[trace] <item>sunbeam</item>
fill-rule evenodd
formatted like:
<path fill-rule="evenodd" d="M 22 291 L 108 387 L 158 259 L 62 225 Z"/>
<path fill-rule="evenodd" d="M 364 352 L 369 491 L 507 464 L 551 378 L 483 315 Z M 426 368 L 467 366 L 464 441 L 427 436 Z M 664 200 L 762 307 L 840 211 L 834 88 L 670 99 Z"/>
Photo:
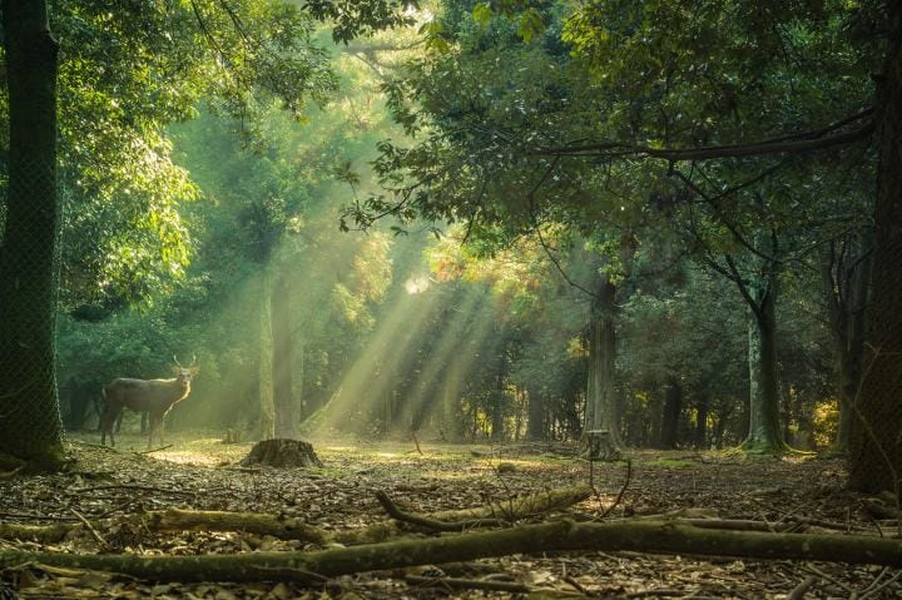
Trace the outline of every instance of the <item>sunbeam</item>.
<path fill-rule="evenodd" d="M 423 332 L 426 323 L 431 319 L 438 304 L 439 295 L 435 293 L 407 294 L 397 294 L 395 304 L 389 309 L 364 349 L 359 354 L 328 403 L 314 418 L 313 435 L 322 435 L 335 429 L 362 431 L 372 426 L 370 415 L 381 412 L 383 422 L 390 422 L 396 398 L 386 398 L 386 394 L 393 394 L 393 374 L 407 362 L 410 347 Z"/>
<path fill-rule="evenodd" d="M 474 344 L 478 349 L 489 329 L 486 325 L 489 318 L 484 309 L 488 297 L 481 288 L 471 287 L 466 290 L 463 300 L 457 306 L 447 309 L 447 322 L 442 329 L 441 337 L 432 349 L 419 371 L 416 384 L 403 405 L 403 412 L 397 422 L 414 432 L 419 431 L 431 417 L 435 422 L 433 427 L 442 435 L 454 425 L 446 419 L 459 419 L 458 395 L 459 379 L 465 377 L 475 357 L 473 351 L 467 352 L 467 345 Z"/>

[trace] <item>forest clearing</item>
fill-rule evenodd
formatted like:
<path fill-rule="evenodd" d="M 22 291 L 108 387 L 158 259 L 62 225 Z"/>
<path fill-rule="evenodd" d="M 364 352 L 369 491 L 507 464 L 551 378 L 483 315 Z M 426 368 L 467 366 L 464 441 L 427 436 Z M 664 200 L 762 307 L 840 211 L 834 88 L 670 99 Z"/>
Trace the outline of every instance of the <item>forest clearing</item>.
<path fill-rule="evenodd" d="M 237 468 L 252 444 L 224 444 L 216 438 L 192 440 L 180 435 L 171 446 L 149 454 L 100 448 L 94 436 L 78 435 L 72 446 L 78 460 L 71 472 L 0 482 L 0 512 L 3 524 L 68 525 L 74 528 L 64 539 L 41 543 L 2 536 L 0 560 L 12 551 L 141 556 L 246 555 L 313 551 L 346 546 L 333 541 L 322 544 L 224 528 L 187 531 L 154 529 L 147 514 L 165 510 L 261 513 L 298 521 L 354 545 L 340 535 L 371 528 L 391 520 L 374 494 L 380 490 L 407 512 L 425 515 L 452 510 L 511 505 L 510 499 L 589 484 L 589 463 L 576 457 L 576 447 L 562 444 L 456 445 L 320 442 L 313 445 L 324 467 L 309 469 Z M 273 572 L 268 582 L 244 581 L 237 571 L 232 582 L 149 580 L 116 573 L 30 562 L 3 570 L 2 582 L 16 585 L 21 598 L 439 598 L 897 598 L 902 592 L 900 571 L 873 565 L 607 550 L 571 552 L 552 550 L 532 553 L 501 552 L 495 557 L 321 577 L 316 583 L 296 581 L 316 573 Z M 626 462 L 593 464 L 594 493 L 583 501 L 544 514 L 523 516 L 488 529 L 508 529 L 565 518 L 577 521 L 615 522 L 650 518 L 728 520 L 749 529 L 752 521 L 770 530 L 849 536 L 891 536 L 898 523 L 874 512 L 879 500 L 844 491 L 846 472 L 841 460 L 807 455 L 747 458 L 737 453 L 678 451 L 633 451 Z M 476 525 L 463 534 L 427 532 L 409 526 L 404 535 L 418 538 L 474 534 Z M 124 448 L 143 449 L 144 437 L 125 436 Z"/>
<path fill-rule="evenodd" d="M 2 0 L 0 18 L 0 597 L 305 598 L 325 597 L 898 598 L 902 563 L 902 3 L 879 0 L 151 0 Z"/>

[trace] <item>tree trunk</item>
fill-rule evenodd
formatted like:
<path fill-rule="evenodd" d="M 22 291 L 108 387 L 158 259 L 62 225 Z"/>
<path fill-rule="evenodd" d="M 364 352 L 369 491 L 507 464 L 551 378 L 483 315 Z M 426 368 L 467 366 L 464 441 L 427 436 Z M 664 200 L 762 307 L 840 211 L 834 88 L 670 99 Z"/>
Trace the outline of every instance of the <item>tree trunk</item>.
<path fill-rule="evenodd" d="M 850 485 L 855 489 L 865 492 L 888 490 L 899 496 L 902 476 L 902 405 L 902 370 L 899 365 L 902 354 L 902 211 L 902 2 L 889 2 L 885 5 L 889 16 L 889 43 L 884 70 L 878 84 L 876 137 L 879 151 L 875 217 L 875 239 L 872 270 L 868 355 L 865 359 L 861 392 L 854 406 L 849 447 Z"/>
<path fill-rule="evenodd" d="M 771 278 L 771 280 L 756 282 L 749 286 L 748 292 L 755 305 L 751 307 L 749 323 L 749 364 L 750 386 L 749 413 L 749 431 L 744 444 L 747 451 L 767 453 L 784 451 L 785 445 L 781 431 L 776 346 L 775 287 Z"/>
<path fill-rule="evenodd" d="M 495 388 L 490 394 L 489 400 L 490 404 L 489 408 L 491 424 L 491 439 L 495 441 L 503 441 L 507 435 L 505 419 L 507 411 L 506 409 L 508 404 L 507 393 L 505 389 L 507 368 L 507 351 L 505 345 L 501 344 L 499 350 L 499 360 L 497 370 L 495 374 Z"/>
<path fill-rule="evenodd" d="M 675 377 L 671 378 L 666 388 L 662 419 L 662 424 L 660 438 L 660 446 L 665 449 L 673 449 L 677 447 L 679 419 L 682 407 L 682 389 Z"/>
<path fill-rule="evenodd" d="M 533 386 L 527 390 L 527 410 L 526 439 L 534 441 L 540 441 L 546 438 L 546 411 L 544 398 L 541 392 Z"/>
<path fill-rule="evenodd" d="M 859 392 L 866 328 L 865 310 L 869 301 L 871 256 L 869 254 L 872 234 L 870 232 L 839 242 L 840 246 L 833 244 L 822 254 L 822 275 L 830 318 L 830 327 L 834 353 L 834 370 L 839 407 L 838 429 L 833 447 L 836 452 L 846 453 L 848 448 L 853 405 Z"/>
<path fill-rule="evenodd" d="M 265 267 L 261 267 L 260 286 L 261 298 L 259 320 L 259 353 L 258 394 L 260 421 L 259 434 L 262 439 L 271 439 L 275 437 L 275 414 L 273 390 L 273 339 L 271 305 L 270 296 L 271 290 L 269 273 Z"/>
<path fill-rule="evenodd" d="M 449 363 L 445 372 L 441 386 L 441 423 L 440 428 L 443 440 L 454 442 L 460 441 L 463 437 L 462 426 L 462 417 L 459 399 L 460 387 L 463 376 L 463 370 L 461 366 L 461 359 L 456 354 L 449 357 Z"/>
<path fill-rule="evenodd" d="M 595 302 L 588 338 L 588 375 L 586 431 L 606 430 L 610 432 L 611 442 L 619 448 L 620 442 L 619 410 L 616 403 L 615 384 L 616 335 L 615 324 L 616 305 L 615 307 L 616 286 L 606 277 Z"/>
<path fill-rule="evenodd" d="M 293 368 L 294 374 L 293 380 L 294 388 L 294 400 L 297 407 L 299 418 L 299 423 L 303 423 L 305 419 L 311 415 L 315 409 L 313 403 L 308 400 L 307 392 L 305 391 L 306 379 L 306 345 L 305 330 L 298 328 L 297 330 L 298 336 L 295 340 L 293 359 L 294 364 Z"/>
<path fill-rule="evenodd" d="M 291 302 L 292 292 L 290 282 L 284 273 L 280 271 L 274 277 L 270 296 L 272 336 L 272 369 L 274 420 L 274 434 L 276 438 L 298 439 L 299 435 L 300 415 L 293 388 L 293 345 L 291 319 Z"/>
<path fill-rule="evenodd" d="M 696 418 L 694 436 L 694 444 L 696 448 L 707 449 L 707 424 L 710 407 L 710 399 L 709 394 L 706 390 L 696 401 Z"/>
<path fill-rule="evenodd" d="M 8 178 L 5 225 L 0 250 L 0 451 L 28 462 L 36 469 L 57 469 L 64 459 L 63 432 L 56 381 L 54 336 L 59 274 L 59 244 L 60 210 L 56 192 L 56 85 L 58 45 L 50 33 L 46 5 L 44 1 L 4 0 L 2 4 L 3 34 L 9 102 L 9 135 Z"/>
<path fill-rule="evenodd" d="M 138 532 L 192 531 L 243 532 L 289 540 L 297 540 L 320 545 L 335 543 L 350 545 L 381 542 L 409 531 L 412 521 L 404 522 L 394 519 L 375 522 L 366 527 L 347 530 L 327 531 L 308 524 L 301 518 L 262 513 L 210 511 L 199 511 L 171 508 L 161 511 L 150 511 L 117 519 L 102 519 L 94 522 L 41 525 L 22 523 L 0 523 L 0 540 L 27 540 L 44 544 L 57 544 L 76 532 L 91 527 L 98 531 L 109 531 L 120 523 L 131 521 L 128 530 Z M 481 505 L 477 507 L 426 513 L 406 513 L 416 521 L 456 525 L 455 531 L 470 531 L 477 528 L 513 523 L 547 513 L 565 511 L 573 505 L 588 499 L 596 492 L 586 483 L 510 498 L 499 502 Z M 391 506 L 398 510 L 392 501 Z"/>

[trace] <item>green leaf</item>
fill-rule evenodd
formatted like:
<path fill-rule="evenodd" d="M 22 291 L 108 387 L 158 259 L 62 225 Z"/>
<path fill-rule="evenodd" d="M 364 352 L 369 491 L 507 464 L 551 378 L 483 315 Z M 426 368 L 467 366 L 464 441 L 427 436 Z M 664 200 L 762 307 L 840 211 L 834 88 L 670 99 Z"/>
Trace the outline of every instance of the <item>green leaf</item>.
<path fill-rule="evenodd" d="M 544 32 L 544 24 L 540 14 L 534 9 L 530 8 L 521 14 L 518 22 L 517 33 L 525 43 L 529 43 Z"/>
<path fill-rule="evenodd" d="M 482 26 L 486 26 L 491 21 L 492 15 L 492 9 L 489 2 L 482 2 L 475 5 L 472 12 L 473 17 L 476 22 L 477 23 Z"/>

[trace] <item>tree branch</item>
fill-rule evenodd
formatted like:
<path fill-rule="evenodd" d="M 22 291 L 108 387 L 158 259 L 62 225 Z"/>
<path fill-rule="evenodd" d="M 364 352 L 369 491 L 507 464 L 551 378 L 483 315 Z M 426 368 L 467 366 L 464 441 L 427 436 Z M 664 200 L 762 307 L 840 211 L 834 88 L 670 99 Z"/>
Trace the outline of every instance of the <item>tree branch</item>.
<path fill-rule="evenodd" d="M 545 148 L 538 150 L 533 154 L 566 156 L 647 157 L 664 159 L 672 162 L 726 158 L 734 158 L 775 154 L 798 154 L 856 142 L 869 137 L 875 129 L 875 124 L 872 118 L 873 108 L 868 108 L 854 115 L 847 117 L 818 130 L 808 131 L 747 144 L 723 145 L 686 149 L 660 148 L 616 142 L 606 142 Z M 861 121 L 857 127 L 845 129 L 848 124 Z"/>

